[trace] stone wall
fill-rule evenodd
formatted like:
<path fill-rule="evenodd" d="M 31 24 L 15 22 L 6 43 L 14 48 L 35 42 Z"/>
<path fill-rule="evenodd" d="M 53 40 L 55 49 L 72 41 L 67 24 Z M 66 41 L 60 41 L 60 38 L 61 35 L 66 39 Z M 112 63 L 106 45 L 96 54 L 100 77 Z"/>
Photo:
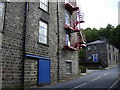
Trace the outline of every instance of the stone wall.
<path fill-rule="evenodd" d="M 2 47 L 2 84 L 3 88 L 12 88 L 12 87 L 16 88 L 20 87 L 21 83 L 22 74 L 21 76 L 22 70 L 22 52 L 23 36 L 23 27 L 24 17 L 25 3 L 17 3 L 13 2 L 15 3 L 6 3 L 5 13 L 4 28 L 3 32 Z"/>
<path fill-rule="evenodd" d="M 0 31 L 0 90 L 1 90 L 2 86 L 2 51 L 1 53 L 2 49 L 2 33 Z"/>
<path fill-rule="evenodd" d="M 98 54 L 98 62 L 101 62 L 103 65 L 103 67 L 105 63 L 107 66 L 107 54 L 106 43 L 98 43 L 100 44 L 96 44 L 88 45 L 86 49 L 87 54 L 86 52 L 86 58 L 89 63 L 88 56 L 91 55 L 91 59 L 93 60 L 92 54 L 93 55 L 94 54 Z M 87 50 L 88 48 L 89 45 L 91 49 L 89 51 Z"/>
<path fill-rule="evenodd" d="M 25 88 L 35 86 L 37 86 L 38 70 L 38 60 L 37 59 L 29 58 L 27 57 L 25 60 L 25 75 L 24 82 L 25 86 L 24 84 Z"/>
<path fill-rule="evenodd" d="M 108 60 L 108 64 L 109 66 L 113 66 L 113 65 L 117 64 L 118 56 L 119 56 L 118 53 L 119 55 L 119 50 L 110 44 L 107 44 L 107 52 Z M 111 55 L 111 60 L 110 58 Z M 109 55 L 110 53 L 110 57 Z"/>
<path fill-rule="evenodd" d="M 37 55 L 39 56 L 50 57 L 49 52 L 49 43 L 45 45 L 44 45 L 41 43 L 39 43 L 39 39 L 38 35 L 39 29 L 39 23 L 40 19 L 41 19 L 45 20 L 49 25 L 49 15 L 50 14 L 46 13 L 40 9 L 39 8 L 39 3 L 37 2 L 30 2 L 29 4 L 28 13 L 26 27 L 27 25 L 26 34 L 26 53 Z M 49 32 L 49 29 L 48 30 Z M 49 34 L 48 35 L 49 37 Z"/>
<path fill-rule="evenodd" d="M 60 29 L 59 27 L 60 31 L 60 79 L 62 80 L 69 79 L 71 77 L 76 77 L 78 74 L 78 66 L 79 68 L 78 61 L 78 52 L 76 51 L 72 51 L 64 49 L 63 48 L 64 44 L 65 45 L 66 36 L 66 32 L 64 28 L 65 16 L 65 8 L 63 6 L 64 2 L 60 2 L 62 3 L 59 3 L 59 16 L 60 20 L 59 18 Z M 66 74 L 66 60 L 71 60 L 72 62 L 72 71 L 74 71 L 70 74 Z M 75 43 L 76 41 L 77 43 L 77 33 L 71 33 L 71 38 L 74 40 L 71 40 L 71 44 Z M 74 16 L 73 14 L 72 16 Z"/>
<path fill-rule="evenodd" d="M 49 2 L 49 7 L 50 5 L 49 10 L 50 14 L 49 23 L 49 45 L 50 53 L 50 57 L 51 61 L 50 59 L 51 64 L 51 68 L 50 72 L 51 76 L 50 74 L 51 78 L 51 83 L 56 83 L 57 81 L 57 64 L 58 66 L 57 62 L 58 58 L 57 60 L 58 45 L 57 46 L 58 42 L 58 34 L 57 19 L 57 3 L 55 2 Z"/>
<path fill-rule="evenodd" d="M 86 49 L 87 53 L 86 58 L 88 62 L 89 60 L 88 59 L 88 55 L 91 55 L 92 57 L 92 54 L 98 54 L 98 59 L 101 63 L 101 59 L 103 63 L 103 66 L 105 62 L 106 66 L 112 66 L 116 64 L 117 64 L 119 50 L 110 44 L 106 43 L 102 43 L 100 44 L 96 44 L 88 45 Z M 87 49 L 89 45 L 91 48 L 92 49 L 88 51 Z M 111 60 L 109 55 L 109 53 L 111 56 Z M 114 51 L 113 49 L 114 47 Z"/>
<path fill-rule="evenodd" d="M 51 66 L 50 67 L 50 77 L 51 83 L 57 83 L 57 64 L 58 66 L 57 60 L 58 44 L 57 46 L 58 40 L 58 36 L 59 33 L 60 38 L 60 57 L 60 80 L 65 80 L 70 78 L 75 77 L 78 75 L 78 55 L 77 51 L 71 51 L 63 49 L 63 47 L 65 43 L 65 38 L 66 34 L 64 28 L 65 8 L 63 7 L 63 3 L 59 3 L 59 24 L 60 34 L 59 32 L 58 34 L 57 18 L 57 3 L 55 2 L 49 2 L 49 12 L 46 12 L 40 8 L 39 7 L 39 3 L 37 2 L 30 2 L 28 6 L 28 14 L 26 20 L 27 20 L 26 24 L 25 47 L 26 54 L 30 54 L 45 57 L 49 57 L 50 59 Z M 25 15 L 25 3 L 13 3 L 11 2 L 6 4 L 5 21 L 4 26 L 2 44 L 2 81 L 3 88 L 20 88 L 22 84 L 22 68 L 23 41 L 23 35 Z M 38 68 L 38 60 L 33 58 L 27 57 L 26 57 L 24 61 L 25 61 L 24 73 L 25 73 L 24 81 L 25 87 L 33 86 L 37 86 Z M 39 43 L 38 40 L 39 21 L 40 19 L 48 23 L 48 43 L 46 44 Z M 66 60 L 71 60 L 72 62 L 72 73 L 70 74 L 66 74 Z M 71 36 L 76 39 L 76 33 L 73 33 Z"/>

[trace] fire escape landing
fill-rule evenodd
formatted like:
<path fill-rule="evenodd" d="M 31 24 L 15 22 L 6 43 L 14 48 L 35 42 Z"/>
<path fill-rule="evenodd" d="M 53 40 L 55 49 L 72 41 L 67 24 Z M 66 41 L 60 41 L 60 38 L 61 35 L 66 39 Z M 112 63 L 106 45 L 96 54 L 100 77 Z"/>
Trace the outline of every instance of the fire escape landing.
<path fill-rule="evenodd" d="M 66 49 L 72 51 L 77 51 L 78 49 L 82 49 L 81 48 L 86 46 L 85 43 L 86 43 L 82 34 L 80 30 L 80 23 L 84 23 L 84 19 L 82 13 L 79 9 L 79 7 L 73 6 L 73 5 L 69 3 L 65 3 L 64 5 L 65 9 L 66 9 L 70 12 L 71 16 L 73 12 L 76 11 L 76 20 L 71 21 L 69 22 L 73 22 L 73 25 L 69 25 L 65 24 L 64 26 L 64 30 L 65 29 L 67 33 L 75 33 L 76 32 L 77 33 L 77 37 L 78 39 L 76 43 L 73 44 L 75 45 L 69 45 L 71 44 L 67 45 L 69 44 L 64 45 L 64 49 Z M 69 42 L 71 43 L 70 40 Z"/>

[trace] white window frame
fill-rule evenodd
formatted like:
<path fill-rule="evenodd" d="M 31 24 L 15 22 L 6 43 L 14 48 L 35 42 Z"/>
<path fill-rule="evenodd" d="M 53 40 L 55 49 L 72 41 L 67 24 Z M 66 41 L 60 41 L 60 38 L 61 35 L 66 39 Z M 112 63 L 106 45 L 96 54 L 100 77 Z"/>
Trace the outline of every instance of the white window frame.
<path fill-rule="evenodd" d="M 93 57 L 93 62 L 99 62 L 98 61 L 98 54 L 94 54 L 92 55 Z M 94 61 L 95 57 L 97 60 L 95 61 Z"/>
<path fill-rule="evenodd" d="M 70 43 L 70 35 L 68 34 L 66 34 L 66 44 L 67 46 L 71 46 Z"/>
<path fill-rule="evenodd" d="M 40 0 L 40 8 L 41 8 L 46 11 L 48 12 L 48 0 Z"/>
<path fill-rule="evenodd" d="M 66 74 L 71 74 L 72 72 L 72 61 L 70 60 L 66 60 L 66 70 Z M 68 66 L 67 64 L 68 62 L 69 64 Z"/>
<path fill-rule="evenodd" d="M 88 46 L 87 49 L 89 52 L 91 50 L 91 46 Z"/>
<path fill-rule="evenodd" d="M 0 31 L 4 30 L 3 29 L 4 20 L 5 10 L 5 3 L 0 2 Z"/>
<path fill-rule="evenodd" d="M 65 3 L 69 3 L 69 0 L 65 0 Z"/>
<path fill-rule="evenodd" d="M 42 43 L 47 44 L 48 42 L 47 38 L 48 34 L 47 36 L 48 30 L 48 24 L 45 22 L 41 20 L 39 22 L 39 42 Z"/>
<path fill-rule="evenodd" d="M 71 19 L 70 14 L 66 9 L 65 12 L 65 25 L 70 26 L 70 21 Z"/>

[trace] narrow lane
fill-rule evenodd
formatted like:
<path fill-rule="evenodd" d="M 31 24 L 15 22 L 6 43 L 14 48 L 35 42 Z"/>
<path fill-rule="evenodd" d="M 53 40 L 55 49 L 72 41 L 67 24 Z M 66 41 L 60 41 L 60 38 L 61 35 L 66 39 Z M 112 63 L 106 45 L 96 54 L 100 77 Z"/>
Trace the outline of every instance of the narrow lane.
<path fill-rule="evenodd" d="M 89 82 L 87 82 L 87 84 L 83 86 L 77 87 L 80 88 L 106 88 L 106 89 L 110 87 L 113 83 L 117 81 L 118 77 L 118 69 L 116 68 L 114 68 L 109 70 L 103 71 L 101 71 L 98 77 L 97 77 L 93 79 Z M 96 73 L 97 73 L 97 72 L 96 71 Z M 94 72 L 94 74 L 95 74 L 95 73 Z M 102 74 L 101 75 L 101 73 L 102 73 Z"/>
<path fill-rule="evenodd" d="M 53 85 L 44 86 L 40 88 L 32 89 L 29 90 L 39 90 L 43 88 L 66 88 L 68 90 L 76 90 L 80 88 L 106 88 L 106 90 L 115 83 L 118 79 L 118 67 L 116 67 L 118 66 L 114 67 L 110 69 L 106 70 L 102 70 L 94 72 L 90 74 L 80 77 L 76 79 L 72 80 L 57 84 Z"/>

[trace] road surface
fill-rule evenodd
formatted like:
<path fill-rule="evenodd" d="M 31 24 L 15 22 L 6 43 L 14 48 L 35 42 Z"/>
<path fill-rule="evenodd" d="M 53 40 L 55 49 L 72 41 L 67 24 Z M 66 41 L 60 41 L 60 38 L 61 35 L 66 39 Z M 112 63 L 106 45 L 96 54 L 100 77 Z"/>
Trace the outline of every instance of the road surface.
<path fill-rule="evenodd" d="M 45 89 L 59 89 L 57 88 L 68 90 L 77 90 L 86 89 L 88 88 L 90 90 L 94 89 L 94 90 L 98 89 L 107 90 L 115 84 L 115 83 L 118 79 L 118 75 L 120 72 L 118 71 L 118 67 L 116 66 L 114 67 L 106 70 L 102 70 L 90 73 L 90 74 L 77 78 L 73 80 L 68 81 L 61 83 L 60 83 L 53 85 L 44 86 L 40 88 L 29 89 L 32 90 L 40 90 L 44 88 Z"/>

